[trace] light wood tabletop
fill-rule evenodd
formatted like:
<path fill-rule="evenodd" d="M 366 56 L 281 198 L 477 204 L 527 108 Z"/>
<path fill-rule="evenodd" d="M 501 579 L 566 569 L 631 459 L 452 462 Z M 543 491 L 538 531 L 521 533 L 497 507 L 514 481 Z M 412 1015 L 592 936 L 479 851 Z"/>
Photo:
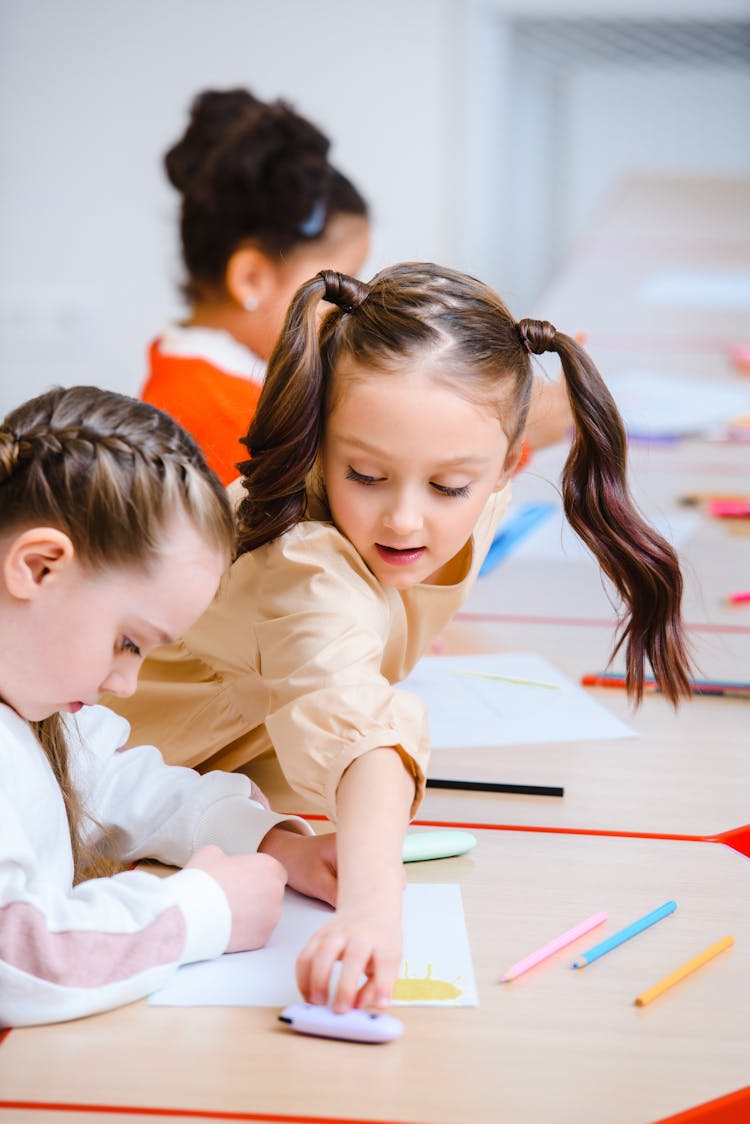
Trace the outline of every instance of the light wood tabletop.
<path fill-rule="evenodd" d="M 142 1002 L 114 1012 L 58 1026 L 13 1030 L 0 1047 L 0 1102 L 18 1100 L 88 1105 L 278 1114 L 283 1118 L 423 1122 L 427 1124 L 495 1124 L 502 1119 L 537 1124 L 647 1124 L 745 1086 L 750 1078 L 750 1024 L 740 1002 L 750 978 L 750 865 L 734 851 L 712 844 L 477 831 L 476 850 L 461 858 L 407 864 L 408 880 L 460 883 L 480 1000 L 478 1008 L 398 1008 L 406 1029 L 402 1039 L 380 1047 L 308 1038 L 286 1030 L 271 1008 L 153 1008 Z M 600 909 L 610 914 L 606 923 L 511 983 L 499 984 L 499 977 L 511 963 Z M 633 1005 L 637 994 L 727 933 L 735 936 L 736 945 L 643 1009 Z M 584 969 L 572 970 L 574 956 L 672 898 L 677 911 Z"/>

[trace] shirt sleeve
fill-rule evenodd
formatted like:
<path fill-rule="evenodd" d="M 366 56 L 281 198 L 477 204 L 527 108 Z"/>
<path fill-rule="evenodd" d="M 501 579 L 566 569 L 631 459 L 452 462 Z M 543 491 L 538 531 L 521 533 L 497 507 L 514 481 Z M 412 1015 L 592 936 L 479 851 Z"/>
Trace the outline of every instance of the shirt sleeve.
<path fill-rule="evenodd" d="M 129 871 L 112 877 L 85 881 L 72 888 L 57 885 L 46 873 L 10 801 L 0 795 L 0 1026 L 22 1026 L 63 1021 L 106 1010 L 139 999 L 163 985 L 181 964 L 217 956 L 226 949 L 232 922 L 226 897 L 216 881 L 198 869 L 184 870 L 164 879 L 141 871 Z"/>
<path fill-rule="evenodd" d="M 213 842 L 228 854 L 254 853 L 270 828 L 279 825 L 305 835 L 313 831 L 301 818 L 270 812 L 264 798 L 246 776 L 218 770 L 202 775 L 186 767 L 166 764 L 155 746 L 143 745 L 123 750 L 129 735 L 129 723 L 103 706 L 85 708 L 67 724 L 72 758 L 76 763 L 75 782 L 90 815 L 115 838 L 118 855 L 124 862 L 149 857 L 173 866 L 183 866 L 198 847 Z"/>
<path fill-rule="evenodd" d="M 414 810 L 421 794 L 429 750 L 427 715 L 422 703 L 412 694 L 394 687 L 381 672 L 382 657 L 393 623 L 387 594 L 352 547 L 329 525 L 310 521 L 271 545 L 253 574 L 263 583 L 253 597 L 260 611 L 255 623 L 258 668 L 268 691 L 269 706 L 265 725 L 287 779 L 296 790 L 323 805 L 332 821 L 336 815 L 336 792 L 342 775 L 352 760 L 377 747 L 394 747 L 415 782 Z"/>
<path fill-rule="evenodd" d="M 207 872 L 191 868 L 164 878 L 140 870 L 84 881 L 73 887 L 59 884 L 31 841 L 11 801 L 0 792 L 0 1026 L 20 1026 L 67 1020 L 135 1001 L 162 986 L 180 965 L 223 954 L 232 929 L 228 902 L 219 884 Z M 230 853 L 253 852 L 271 825 L 280 824 L 305 834 L 312 831 L 301 819 L 271 814 L 253 794 L 249 780 L 242 776 L 220 773 L 201 776 L 191 770 L 165 765 L 156 749 L 147 745 L 123 751 L 129 724 L 103 707 L 92 707 L 67 720 L 71 774 L 93 819 L 115 839 L 119 857 L 126 861 L 148 856 L 181 866 L 198 846 L 214 842 Z"/>

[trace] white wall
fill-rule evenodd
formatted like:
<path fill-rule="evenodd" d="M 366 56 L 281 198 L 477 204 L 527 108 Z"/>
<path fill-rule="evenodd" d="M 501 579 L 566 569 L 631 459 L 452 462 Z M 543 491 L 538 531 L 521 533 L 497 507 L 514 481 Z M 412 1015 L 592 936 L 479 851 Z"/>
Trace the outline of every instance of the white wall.
<path fill-rule="evenodd" d="M 197 0 L 0 0 L 0 413 L 51 383 L 92 382 L 134 393 L 143 374 L 145 344 L 180 307 L 177 291 L 180 273 L 176 240 L 177 196 L 166 183 L 160 164 L 162 154 L 184 126 L 191 97 L 206 86 L 248 85 L 263 97 L 284 96 L 321 126 L 335 142 L 333 157 L 372 201 L 376 230 L 371 266 L 406 258 L 453 259 L 453 228 L 447 209 L 451 191 L 444 191 L 451 140 L 446 124 L 453 85 L 447 39 L 453 12 L 453 0 Z"/>
<path fill-rule="evenodd" d="M 650 170 L 694 174 L 750 172 L 750 73 L 658 76 L 578 67 L 558 88 L 561 113 L 549 124 L 541 81 L 519 75 L 512 31 L 513 18 L 577 16 L 748 18 L 748 0 L 0 0 L 0 413 L 51 383 L 91 382 L 134 393 L 143 375 L 145 344 L 178 311 L 177 199 L 161 171 L 161 154 L 183 129 L 191 96 L 207 86 L 248 85 L 263 97 L 285 96 L 333 137 L 335 158 L 373 203 L 375 237 L 370 269 L 400 259 L 431 259 L 469 270 L 495 285 L 518 315 L 528 314 L 551 269 L 619 177 Z"/>

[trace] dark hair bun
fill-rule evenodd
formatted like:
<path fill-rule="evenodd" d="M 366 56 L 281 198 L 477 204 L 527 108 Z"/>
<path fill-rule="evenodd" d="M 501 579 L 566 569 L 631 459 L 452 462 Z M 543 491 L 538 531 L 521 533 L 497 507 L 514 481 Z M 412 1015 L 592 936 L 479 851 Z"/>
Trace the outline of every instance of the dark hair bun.
<path fill-rule="evenodd" d="M 226 263 L 236 247 L 246 240 L 255 240 L 266 253 L 277 255 L 322 234 L 331 215 L 341 213 L 367 215 L 367 205 L 357 191 L 328 161 L 330 141 L 318 128 L 282 100 L 265 103 L 246 90 L 240 88 L 224 91 L 207 90 L 194 98 L 189 124 L 182 138 L 167 152 L 164 161 L 169 180 L 183 195 L 181 222 L 183 252 L 191 282 L 220 283 Z"/>
<path fill-rule="evenodd" d="M 164 158 L 164 163 L 169 180 L 178 191 L 184 194 L 227 132 L 250 113 L 262 107 L 263 103 L 246 90 L 238 88 L 224 91 L 208 90 L 196 96 L 191 106 L 189 124 L 182 137 L 169 149 Z"/>

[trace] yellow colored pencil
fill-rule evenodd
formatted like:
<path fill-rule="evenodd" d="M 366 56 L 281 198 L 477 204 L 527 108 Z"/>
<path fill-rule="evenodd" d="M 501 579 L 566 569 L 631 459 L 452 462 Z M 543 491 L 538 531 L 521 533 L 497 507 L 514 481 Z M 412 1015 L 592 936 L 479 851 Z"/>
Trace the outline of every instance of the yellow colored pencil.
<path fill-rule="evenodd" d="M 644 1006 L 726 949 L 733 945 L 735 938 L 731 935 L 727 935 L 676 969 L 654 985 L 639 995 L 635 1000 L 635 1005 Z"/>

